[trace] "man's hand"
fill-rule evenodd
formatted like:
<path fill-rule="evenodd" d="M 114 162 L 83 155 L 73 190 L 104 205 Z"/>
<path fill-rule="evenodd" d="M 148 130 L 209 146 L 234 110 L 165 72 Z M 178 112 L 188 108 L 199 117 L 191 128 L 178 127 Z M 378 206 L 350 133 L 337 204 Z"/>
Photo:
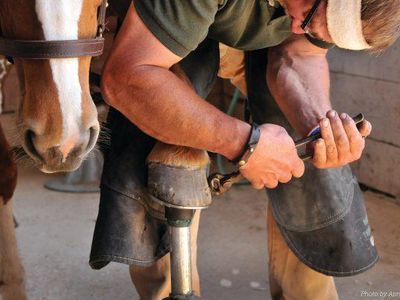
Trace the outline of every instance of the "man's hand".
<path fill-rule="evenodd" d="M 314 145 L 314 155 L 312 161 L 315 167 L 320 168 L 331 168 L 343 166 L 360 158 L 365 146 L 365 138 L 371 133 L 372 127 L 369 121 L 363 121 L 358 129 L 351 117 L 345 113 L 339 114 L 335 111 L 331 110 L 327 114 L 320 122 L 321 134 L 322 138 L 316 141 Z"/>
<path fill-rule="evenodd" d="M 261 134 L 259 142 L 254 152 L 248 161 L 247 164 L 240 168 L 240 171 L 245 178 L 251 183 L 254 188 L 261 189 L 265 187 L 270 188 L 275 188 L 279 182 L 286 183 L 290 181 L 292 177 L 301 177 L 304 172 L 304 162 L 298 157 L 294 142 L 283 127 L 270 124 L 265 124 L 260 127 Z"/>

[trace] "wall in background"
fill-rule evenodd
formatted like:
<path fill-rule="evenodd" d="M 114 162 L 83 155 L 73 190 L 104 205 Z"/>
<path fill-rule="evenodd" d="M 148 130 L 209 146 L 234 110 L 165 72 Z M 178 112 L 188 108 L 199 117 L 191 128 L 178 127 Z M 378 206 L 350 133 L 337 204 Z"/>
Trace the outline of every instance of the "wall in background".
<path fill-rule="evenodd" d="M 347 51 L 336 49 L 330 51 L 329 58 L 331 70 L 331 97 L 335 108 L 353 115 L 362 112 L 373 123 L 373 131 L 371 136 L 367 141 L 366 149 L 362 159 L 353 165 L 353 169 L 361 182 L 368 186 L 400 198 L 400 43 L 398 43 L 389 50 L 377 57 L 366 53 Z"/>

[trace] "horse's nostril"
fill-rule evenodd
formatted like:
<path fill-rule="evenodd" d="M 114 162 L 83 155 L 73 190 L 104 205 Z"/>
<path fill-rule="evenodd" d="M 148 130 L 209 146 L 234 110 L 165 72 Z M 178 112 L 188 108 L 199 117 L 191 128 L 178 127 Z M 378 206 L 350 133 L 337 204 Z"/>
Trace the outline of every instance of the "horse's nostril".
<path fill-rule="evenodd" d="M 95 145 L 96 144 L 99 133 L 99 126 L 91 126 L 93 127 L 89 128 L 89 140 L 86 149 L 87 152 L 89 152 Z"/>
<path fill-rule="evenodd" d="M 33 139 L 35 138 L 36 134 L 31 130 L 26 130 L 24 138 L 26 150 L 27 150 L 29 154 L 40 161 L 42 161 L 42 157 L 41 156 L 37 151 L 34 144 Z"/>

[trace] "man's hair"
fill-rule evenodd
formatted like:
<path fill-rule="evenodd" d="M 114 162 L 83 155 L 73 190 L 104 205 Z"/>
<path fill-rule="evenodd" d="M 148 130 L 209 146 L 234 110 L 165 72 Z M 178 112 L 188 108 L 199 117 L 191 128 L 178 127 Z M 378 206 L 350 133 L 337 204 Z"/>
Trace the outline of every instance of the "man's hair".
<path fill-rule="evenodd" d="M 375 52 L 381 52 L 393 44 L 400 35 L 400 0 L 362 0 L 362 13 L 363 31 L 366 41 L 372 48 L 371 50 Z"/>

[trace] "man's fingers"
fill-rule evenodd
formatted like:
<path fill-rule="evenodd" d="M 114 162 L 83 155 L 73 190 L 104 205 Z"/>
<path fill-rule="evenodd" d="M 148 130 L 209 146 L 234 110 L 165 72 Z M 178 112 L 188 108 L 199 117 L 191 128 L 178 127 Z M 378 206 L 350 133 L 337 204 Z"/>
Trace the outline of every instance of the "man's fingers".
<path fill-rule="evenodd" d="M 349 139 L 350 145 L 350 150 L 353 156 L 353 159 L 359 159 L 364 148 L 365 144 L 365 142 L 355 123 L 352 118 L 347 115 L 346 114 L 346 118 L 341 121 L 343 121 L 343 125 Z"/>
<path fill-rule="evenodd" d="M 278 183 L 277 177 L 276 175 L 272 173 L 268 173 L 267 175 L 266 173 L 265 183 L 264 181 L 265 187 L 266 187 L 271 189 L 276 188 L 279 182 Z"/>
<path fill-rule="evenodd" d="M 313 156 L 312 161 L 315 167 L 320 168 L 325 166 L 326 164 L 327 157 L 326 154 L 326 148 L 325 143 L 323 139 L 318 139 L 315 143 Z"/>
<path fill-rule="evenodd" d="M 338 115 L 335 111 L 331 111 L 327 114 L 330 119 L 333 134 L 336 146 L 338 158 L 338 162 L 344 164 L 348 163 L 351 155 L 350 150 L 349 140 L 345 130 L 343 126 L 342 119 L 346 119 L 346 114 L 341 114 L 340 119 Z"/>
<path fill-rule="evenodd" d="M 291 172 L 284 172 L 286 173 L 279 174 L 278 182 L 279 181 L 281 183 L 287 183 L 292 179 L 292 175 Z"/>
<path fill-rule="evenodd" d="M 285 183 L 289 182 L 292 177 L 289 173 L 289 175 L 283 175 L 283 174 L 279 176 L 279 181 L 277 175 L 271 172 L 269 172 L 264 176 L 264 180 L 262 181 L 251 181 L 251 184 L 254 189 L 260 190 L 266 187 L 271 189 L 276 188 L 279 183 L 279 182 L 284 183 Z"/>
<path fill-rule="evenodd" d="M 372 128 L 372 126 L 370 122 L 366 120 L 364 120 L 359 126 L 359 131 L 362 137 L 367 137 L 371 134 Z"/>
<path fill-rule="evenodd" d="M 300 158 L 296 158 L 296 162 L 295 160 L 292 171 L 292 175 L 297 178 L 298 178 L 302 177 L 305 171 L 305 167 L 304 163 Z"/>
<path fill-rule="evenodd" d="M 325 142 L 327 159 L 328 161 L 335 162 L 339 159 L 338 158 L 337 150 L 333 134 L 330 123 L 330 120 L 327 118 L 325 118 L 320 121 L 321 135 Z"/>
<path fill-rule="evenodd" d="M 256 182 L 252 181 L 251 184 L 254 189 L 259 190 L 263 189 L 265 186 L 263 182 L 262 181 L 258 181 Z"/>

